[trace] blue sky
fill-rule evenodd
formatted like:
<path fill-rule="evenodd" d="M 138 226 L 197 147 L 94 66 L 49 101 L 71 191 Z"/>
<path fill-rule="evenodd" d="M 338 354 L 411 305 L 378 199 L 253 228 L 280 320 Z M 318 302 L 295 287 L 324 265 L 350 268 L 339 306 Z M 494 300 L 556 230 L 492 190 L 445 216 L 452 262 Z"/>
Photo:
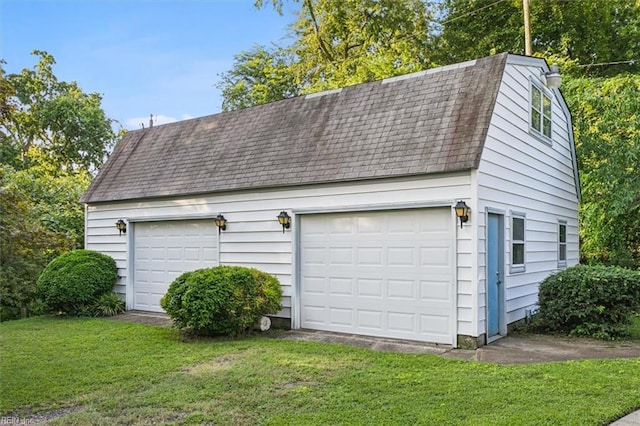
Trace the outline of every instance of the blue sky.
<path fill-rule="evenodd" d="M 103 106 L 108 116 L 129 129 L 139 128 L 141 122 L 148 123 L 151 113 L 162 123 L 220 112 L 221 99 L 220 92 L 215 86 L 219 74 L 232 68 L 234 55 L 255 45 L 282 41 L 288 24 L 293 18 L 291 12 L 279 17 L 269 6 L 256 11 L 253 0 L 83 0 L 0 0 L 0 57 L 6 61 L 5 70 L 10 74 L 33 66 L 38 59 L 29 53 L 35 49 L 47 51 L 57 59 L 54 71 L 59 80 L 77 81 L 85 92 L 97 92 L 103 95 Z"/>

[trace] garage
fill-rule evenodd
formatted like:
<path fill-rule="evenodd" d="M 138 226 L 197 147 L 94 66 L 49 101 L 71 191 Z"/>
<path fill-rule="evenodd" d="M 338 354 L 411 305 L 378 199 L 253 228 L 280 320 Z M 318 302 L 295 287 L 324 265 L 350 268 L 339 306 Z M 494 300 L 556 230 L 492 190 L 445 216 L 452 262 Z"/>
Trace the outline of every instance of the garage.
<path fill-rule="evenodd" d="M 454 284 L 452 222 L 450 207 L 399 210 L 300 215 L 300 323 L 302 328 L 450 344 L 454 344 Z"/>
<path fill-rule="evenodd" d="M 134 309 L 155 312 L 164 312 L 160 306 L 160 300 L 167 290 L 170 283 L 183 272 L 189 271 L 205 267 L 216 266 L 218 262 L 218 234 L 213 220 L 182 220 L 178 221 L 141 222 L 134 224 L 134 275 L 133 279 Z"/>

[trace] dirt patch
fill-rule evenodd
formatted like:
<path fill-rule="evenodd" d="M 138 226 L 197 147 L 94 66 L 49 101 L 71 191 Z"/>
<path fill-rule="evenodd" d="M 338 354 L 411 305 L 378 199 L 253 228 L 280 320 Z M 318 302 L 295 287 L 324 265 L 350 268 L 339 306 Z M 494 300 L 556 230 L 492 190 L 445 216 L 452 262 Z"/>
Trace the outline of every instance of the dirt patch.
<path fill-rule="evenodd" d="M 236 353 L 226 354 L 208 361 L 192 366 L 184 368 L 181 371 L 189 374 L 200 375 L 218 371 L 230 369 L 234 365 L 237 360 L 246 356 L 246 353 Z"/>
<path fill-rule="evenodd" d="M 169 316 L 163 313 L 156 313 L 137 311 L 128 311 L 126 312 L 112 317 L 108 317 L 107 319 L 124 322 L 157 326 L 164 327 L 172 327 L 172 321 Z"/>
<path fill-rule="evenodd" d="M 63 408 L 35 413 L 29 412 L 20 414 L 12 413 L 0 417 L 0 424 L 15 425 L 31 425 L 44 424 L 51 420 L 79 411 L 83 407 L 66 407 Z"/>

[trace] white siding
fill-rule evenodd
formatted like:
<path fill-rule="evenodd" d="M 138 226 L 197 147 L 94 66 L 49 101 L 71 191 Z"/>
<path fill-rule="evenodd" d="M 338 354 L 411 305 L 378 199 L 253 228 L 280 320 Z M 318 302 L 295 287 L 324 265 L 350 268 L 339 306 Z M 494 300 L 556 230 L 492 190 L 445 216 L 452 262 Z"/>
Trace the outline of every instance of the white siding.
<path fill-rule="evenodd" d="M 552 97 L 552 143 L 545 142 L 529 133 L 529 101 L 530 81 L 538 79 L 542 70 L 538 67 L 526 66 L 526 60 L 507 64 L 497 100 L 477 174 L 477 233 L 478 264 L 477 275 L 479 292 L 477 298 L 479 312 L 476 336 L 486 331 L 486 279 L 485 260 L 486 248 L 486 208 L 501 211 L 505 213 L 505 251 L 504 255 L 505 325 L 525 317 L 525 310 L 535 307 L 539 282 L 558 269 L 558 220 L 567 221 L 567 266 L 578 263 L 578 196 L 574 176 L 569 124 L 558 99 L 559 92 L 555 91 Z M 511 255 L 511 212 L 525 213 L 525 258 L 526 272 L 510 273 Z"/>
<path fill-rule="evenodd" d="M 100 251 L 110 255 L 116 259 L 120 278 L 114 290 L 125 295 L 129 282 L 127 247 L 131 244 L 129 237 L 119 236 L 114 224 L 119 219 L 135 221 L 179 219 L 210 218 L 222 213 L 228 221 L 227 230 L 222 232 L 220 238 L 220 263 L 254 267 L 277 276 L 282 285 L 284 294 L 283 309 L 278 316 L 290 319 L 295 276 L 292 259 L 292 236 L 294 232 L 287 230 L 284 234 L 276 218 L 281 210 L 286 210 L 290 213 L 310 211 L 327 212 L 349 209 L 380 209 L 411 206 L 427 206 L 431 203 L 442 205 L 452 205 L 459 199 L 470 200 L 471 187 L 469 172 L 415 178 L 389 179 L 343 184 L 330 184 L 274 190 L 259 190 L 168 199 L 91 204 L 87 209 L 86 248 Z M 471 283 L 471 237 L 466 225 L 463 231 L 457 226 L 458 245 L 465 248 L 468 254 L 458 257 L 457 272 L 462 281 L 458 286 L 466 295 L 474 293 Z M 462 314 L 457 330 L 469 330 L 473 320 L 470 314 L 472 306 L 458 306 Z M 296 215 L 293 215 L 292 231 L 296 227 Z M 460 297 L 464 304 L 471 300 L 467 297 Z"/>

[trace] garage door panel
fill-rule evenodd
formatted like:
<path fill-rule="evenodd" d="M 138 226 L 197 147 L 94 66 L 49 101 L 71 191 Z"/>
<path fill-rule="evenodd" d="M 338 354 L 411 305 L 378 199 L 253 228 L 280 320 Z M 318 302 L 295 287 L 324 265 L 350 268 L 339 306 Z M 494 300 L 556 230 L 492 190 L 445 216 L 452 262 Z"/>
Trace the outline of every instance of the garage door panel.
<path fill-rule="evenodd" d="M 306 265 L 319 265 L 324 266 L 326 262 L 325 257 L 325 249 L 320 247 L 307 247 L 302 254 L 302 256 Z"/>
<path fill-rule="evenodd" d="M 393 299 L 414 300 L 417 293 L 417 285 L 415 280 L 407 280 L 387 279 L 387 298 Z"/>
<path fill-rule="evenodd" d="M 328 233 L 334 235 L 353 235 L 356 230 L 356 224 L 353 218 L 347 217 L 343 217 L 339 218 L 332 218 L 329 222 Z"/>
<path fill-rule="evenodd" d="M 356 224 L 356 229 L 359 235 L 375 235 L 380 236 L 384 231 L 384 227 L 385 223 L 384 218 L 377 216 L 367 215 L 363 215 L 355 218 Z"/>
<path fill-rule="evenodd" d="M 420 209 L 379 212 L 326 214 L 301 216 L 301 326 L 307 328 L 388 337 L 402 338 L 453 344 L 453 278 L 451 228 L 451 215 L 449 209 Z"/>
<path fill-rule="evenodd" d="M 210 220 L 194 220 L 192 221 L 174 221 L 139 223 L 134 224 L 134 253 L 133 258 L 134 268 L 134 309 L 159 312 L 163 311 L 160 305 L 160 300 L 167 290 L 170 283 L 184 272 L 217 265 L 217 233 L 214 222 Z"/>
<path fill-rule="evenodd" d="M 352 308 L 346 307 L 330 307 L 329 310 L 330 325 L 338 327 L 343 327 L 348 329 L 353 327 L 353 319 L 354 313 Z"/>
<path fill-rule="evenodd" d="M 305 286 L 303 290 L 304 293 L 310 295 L 321 295 L 325 294 L 325 278 L 321 276 L 315 276 L 307 275 L 305 282 Z"/>
<path fill-rule="evenodd" d="M 341 296 L 346 295 L 350 296 L 353 295 L 353 279 L 349 278 L 329 278 L 329 294 L 334 295 Z"/>
<path fill-rule="evenodd" d="M 357 296 L 362 297 L 367 297 L 382 298 L 384 294 L 384 287 L 383 279 L 379 278 L 356 278 Z"/>
<path fill-rule="evenodd" d="M 388 312 L 387 317 L 388 325 L 388 329 L 392 331 L 398 331 L 402 332 L 411 333 L 416 329 L 416 315 L 414 314 L 403 312 Z"/>
<path fill-rule="evenodd" d="M 359 266 L 383 266 L 383 249 L 379 247 L 359 247 L 357 250 L 356 264 Z"/>
<path fill-rule="evenodd" d="M 387 265 L 392 266 L 416 266 L 416 253 L 417 249 L 414 247 L 388 247 L 387 250 Z"/>
<path fill-rule="evenodd" d="M 426 301 L 440 301 L 448 304 L 451 298 L 450 285 L 450 281 L 436 281 L 430 280 L 428 281 L 421 281 L 420 286 L 420 299 Z"/>
<path fill-rule="evenodd" d="M 448 247 L 444 246 L 439 246 L 435 247 L 420 247 L 420 257 L 419 266 L 442 266 L 446 268 L 450 267 L 451 252 Z"/>
<path fill-rule="evenodd" d="M 327 314 L 328 309 L 324 306 L 320 305 L 306 305 L 304 314 L 303 320 L 306 324 L 313 325 L 322 326 L 326 324 Z"/>
<path fill-rule="evenodd" d="M 377 310 L 373 310 L 359 309 L 357 312 L 357 320 L 356 327 L 360 329 L 365 329 L 379 331 L 383 330 L 383 313 Z"/>
<path fill-rule="evenodd" d="M 340 248 L 342 247 L 333 247 L 329 249 L 329 265 L 333 266 L 342 265 L 352 265 L 354 258 L 353 249 L 349 247 Z"/>
<path fill-rule="evenodd" d="M 449 337 L 447 333 L 442 331 L 451 328 L 450 319 L 450 314 L 437 315 L 431 314 L 420 314 L 421 328 L 421 334 L 428 335 L 436 335 L 445 337 Z"/>

